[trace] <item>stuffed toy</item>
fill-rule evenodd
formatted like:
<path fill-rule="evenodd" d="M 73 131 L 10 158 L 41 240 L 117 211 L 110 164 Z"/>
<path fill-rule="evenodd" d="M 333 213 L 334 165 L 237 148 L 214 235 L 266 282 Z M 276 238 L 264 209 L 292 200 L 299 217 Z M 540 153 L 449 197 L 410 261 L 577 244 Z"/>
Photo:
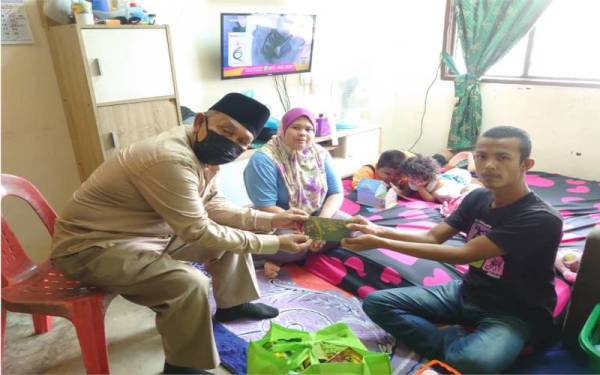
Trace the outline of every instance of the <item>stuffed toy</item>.
<path fill-rule="evenodd" d="M 579 269 L 581 258 L 581 252 L 571 249 L 562 249 L 558 251 L 557 256 L 555 261 L 555 265 L 556 269 L 560 272 L 565 280 L 570 283 L 574 282 L 577 276 L 577 273 Z"/>

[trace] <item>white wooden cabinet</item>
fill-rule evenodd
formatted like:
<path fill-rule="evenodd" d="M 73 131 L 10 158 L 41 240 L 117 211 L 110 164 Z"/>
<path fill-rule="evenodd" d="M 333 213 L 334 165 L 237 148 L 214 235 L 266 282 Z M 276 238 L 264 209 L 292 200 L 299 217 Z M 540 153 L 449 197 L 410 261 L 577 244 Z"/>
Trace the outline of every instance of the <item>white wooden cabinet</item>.
<path fill-rule="evenodd" d="M 55 68 L 81 180 L 85 180 L 102 161 L 114 155 L 117 150 L 134 142 L 154 135 L 180 124 L 181 120 L 168 26 L 142 26 L 63 25 L 49 27 L 48 34 Z"/>
<path fill-rule="evenodd" d="M 332 157 L 334 168 L 340 177 L 344 178 L 352 175 L 362 165 L 375 163 L 381 151 L 381 126 L 365 125 L 354 129 L 338 130 L 335 134 L 323 137 L 318 137 L 314 140 L 328 149 Z M 243 172 L 250 157 L 257 150 L 250 150 L 244 153 L 236 161 L 223 165 L 219 174 L 218 181 L 221 193 L 230 201 L 241 206 L 247 206 L 252 204 L 247 194 L 243 180 Z"/>
<path fill-rule="evenodd" d="M 338 174 L 342 177 L 347 177 L 352 175 L 359 167 L 363 165 L 376 163 L 381 151 L 381 128 L 378 126 L 365 126 L 357 128 L 338 131 L 330 140 L 321 140 L 320 143 L 325 146 L 332 145 L 330 152 L 333 158 L 333 164 Z M 337 147 L 335 139 L 337 135 Z"/>
<path fill-rule="evenodd" d="M 164 28 L 152 29 L 81 29 L 82 40 L 85 50 L 87 62 L 90 67 L 91 78 L 96 105 L 127 100 L 166 96 L 175 96 L 175 91 L 172 74 L 167 35 Z"/>

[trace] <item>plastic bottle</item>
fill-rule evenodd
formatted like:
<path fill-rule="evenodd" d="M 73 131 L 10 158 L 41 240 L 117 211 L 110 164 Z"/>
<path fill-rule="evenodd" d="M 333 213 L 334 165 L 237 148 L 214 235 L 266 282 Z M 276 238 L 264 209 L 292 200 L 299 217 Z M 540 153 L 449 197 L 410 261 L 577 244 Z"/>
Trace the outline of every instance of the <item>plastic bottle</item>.
<path fill-rule="evenodd" d="M 322 114 L 319 114 L 318 118 L 316 120 L 317 124 L 316 135 L 319 136 L 326 136 L 331 134 L 332 133 L 331 126 L 330 127 L 329 119 Z"/>
<path fill-rule="evenodd" d="M 92 9 L 97 11 L 108 12 L 110 9 L 109 4 L 107 0 L 92 0 Z"/>
<path fill-rule="evenodd" d="M 92 13 L 92 3 L 88 1 L 81 0 L 72 3 L 72 12 L 74 17 L 77 24 L 85 25 L 89 25 L 94 24 L 94 17 Z"/>

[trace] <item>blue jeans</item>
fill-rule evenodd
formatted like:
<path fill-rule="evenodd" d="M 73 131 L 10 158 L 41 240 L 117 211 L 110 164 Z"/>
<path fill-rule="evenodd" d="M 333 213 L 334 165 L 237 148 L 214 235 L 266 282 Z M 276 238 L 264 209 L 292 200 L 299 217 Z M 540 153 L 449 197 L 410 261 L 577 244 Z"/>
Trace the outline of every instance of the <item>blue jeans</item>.
<path fill-rule="evenodd" d="M 531 329 L 525 321 L 515 316 L 491 312 L 463 300 L 460 289 L 461 281 L 457 280 L 447 284 L 433 287 L 408 287 L 376 291 L 368 295 L 363 304 L 363 310 L 372 320 L 398 340 L 425 357 L 439 359 L 451 365 L 461 372 L 496 373 L 503 371 L 517 358 L 525 343 L 530 337 Z M 474 332 L 468 332 L 462 325 L 475 327 Z M 452 324 L 442 328 L 437 324 Z"/>

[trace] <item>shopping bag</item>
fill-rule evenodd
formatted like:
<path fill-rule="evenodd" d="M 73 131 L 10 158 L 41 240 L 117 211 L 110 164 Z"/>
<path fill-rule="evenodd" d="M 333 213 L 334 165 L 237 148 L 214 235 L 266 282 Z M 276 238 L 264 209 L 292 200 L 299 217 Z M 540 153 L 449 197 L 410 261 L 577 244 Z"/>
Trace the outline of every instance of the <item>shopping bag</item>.
<path fill-rule="evenodd" d="M 262 339 L 250 342 L 248 349 L 248 374 L 288 374 L 292 373 L 313 374 L 341 374 L 358 375 L 391 374 L 391 369 L 389 358 L 386 353 L 369 352 L 362 342 L 358 339 L 346 324 L 340 323 L 329 326 L 314 333 L 291 329 L 272 323 L 270 329 Z"/>

